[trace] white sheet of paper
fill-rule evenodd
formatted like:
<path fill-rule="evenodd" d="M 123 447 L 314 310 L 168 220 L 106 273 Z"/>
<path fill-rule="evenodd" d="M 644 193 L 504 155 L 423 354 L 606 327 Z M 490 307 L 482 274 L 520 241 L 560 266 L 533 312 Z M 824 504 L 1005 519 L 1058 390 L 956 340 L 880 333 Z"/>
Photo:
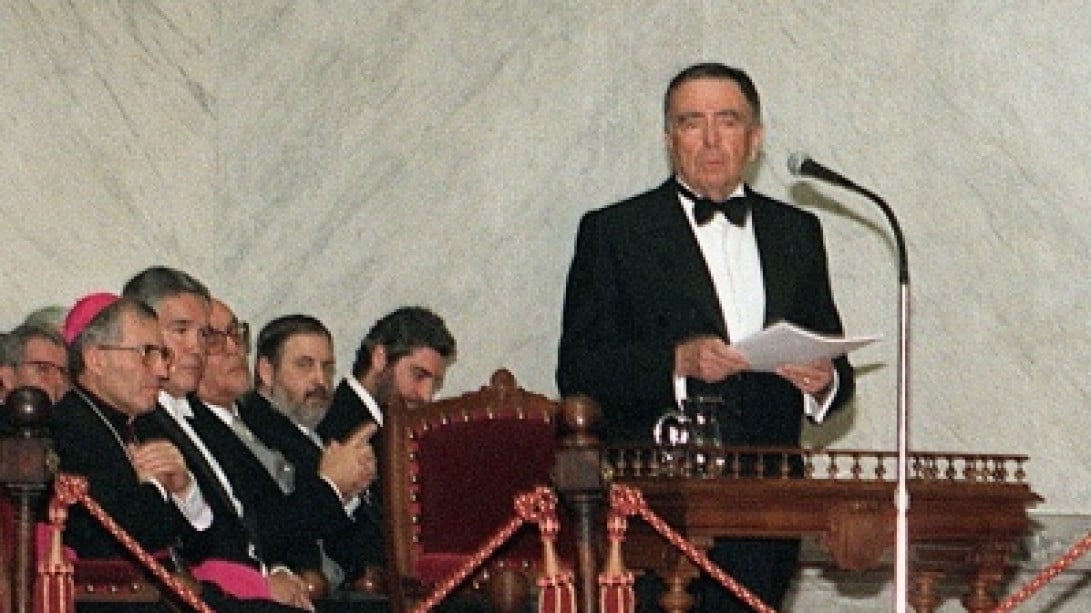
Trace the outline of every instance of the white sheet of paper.
<path fill-rule="evenodd" d="M 791 363 L 801 364 L 823 359 L 831 359 L 872 343 L 881 336 L 848 337 L 828 336 L 810 331 L 787 322 L 778 322 L 731 345 L 747 359 L 754 371 L 774 371 L 779 365 Z"/>

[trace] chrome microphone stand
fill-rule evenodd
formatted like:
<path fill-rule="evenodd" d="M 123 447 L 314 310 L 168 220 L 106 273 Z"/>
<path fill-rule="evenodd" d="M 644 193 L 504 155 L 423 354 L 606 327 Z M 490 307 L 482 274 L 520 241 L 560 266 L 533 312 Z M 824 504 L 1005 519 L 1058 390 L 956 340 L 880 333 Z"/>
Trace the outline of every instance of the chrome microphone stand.
<path fill-rule="evenodd" d="M 908 512 L 910 501 L 908 486 L 909 453 L 908 448 L 909 428 L 909 352 L 910 288 L 907 251 L 901 227 L 892 210 L 885 201 L 873 192 L 832 171 L 821 166 L 802 153 L 794 153 L 789 159 L 788 166 L 793 175 L 815 177 L 856 192 L 868 198 L 882 210 L 892 229 L 897 245 L 899 273 L 897 400 L 897 478 L 895 495 L 896 519 L 895 609 L 896 613 L 906 613 L 908 600 Z"/>

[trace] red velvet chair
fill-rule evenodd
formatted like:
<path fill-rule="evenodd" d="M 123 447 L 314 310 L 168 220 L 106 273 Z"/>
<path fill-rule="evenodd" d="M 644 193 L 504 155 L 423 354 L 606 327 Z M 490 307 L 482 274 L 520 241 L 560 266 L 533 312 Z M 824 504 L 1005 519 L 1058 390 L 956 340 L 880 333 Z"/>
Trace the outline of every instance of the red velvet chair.
<path fill-rule="evenodd" d="M 489 385 L 454 398 L 440 400 L 414 409 L 401 405 L 390 406 L 384 417 L 381 473 L 387 558 L 386 581 L 393 611 L 402 611 L 465 563 L 497 531 L 514 517 L 513 496 L 550 483 L 559 417 L 559 403 L 518 387 L 511 372 L 501 368 L 492 375 Z M 479 588 L 491 576 L 504 578 L 509 585 L 532 586 L 543 556 L 539 533 L 533 525 L 525 525 L 487 562 L 482 572 L 472 577 L 465 589 Z M 573 559 L 572 531 L 562 524 L 558 548 L 562 559 Z"/>

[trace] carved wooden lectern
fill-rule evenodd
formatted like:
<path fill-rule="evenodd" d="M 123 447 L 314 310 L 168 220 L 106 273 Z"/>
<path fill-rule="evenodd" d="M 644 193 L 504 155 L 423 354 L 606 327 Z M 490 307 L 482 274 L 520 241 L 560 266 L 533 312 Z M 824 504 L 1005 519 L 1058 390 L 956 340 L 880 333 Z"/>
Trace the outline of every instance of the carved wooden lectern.
<path fill-rule="evenodd" d="M 701 549 L 709 547 L 714 536 L 797 537 L 817 539 L 839 569 L 859 571 L 881 567 L 893 552 L 895 523 L 894 482 L 886 477 L 896 460 L 894 453 L 867 451 L 748 449 L 707 449 L 699 467 L 689 459 L 670 458 L 669 463 L 661 463 L 662 453 L 656 450 L 606 449 L 606 466 L 613 479 L 641 490 L 650 507 Z M 911 593 L 909 602 L 917 612 L 932 612 L 942 601 L 936 583 L 943 577 L 965 577 L 969 589 L 962 601 L 968 611 L 988 611 L 997 604 L 992 591 L 1003 577 L 1014 544 L 1030 529 L 1027 508 L 1041 500 L 1024 481 L 1024 456 L 913 453 L 909 486 L 911 504 L 909 512 Z M 639 522 L 633 523 L 626 545 L 626 563 L 633 568 L 652 568 L 664 574 L 670 585 L 683 586 L 678 577 L 694 575 L 693 567 Z M 760 467 L 791 465 L 794 458 L 804 473 L 796 478 L 787 470 L 770 474 Z M 735 470 L 758 456 L 757 473 L 744 474 Z"/>
<path fill-rule="evenodd" d="M 895 546 L 895 483 L 896 453 L 879 451 L 733 448 L 665 449 L 626 447 L 601 448 L 589 431 L 596 409 L 590 401 L 565 401 L 565 422 L 574 433 L 562 439 L 555 478 L 563 498 L 570 491 L 578 492 L 575 524 L 585 527 L 602 519 L 588 519 L 602 506 L 588 503 L 589 491 L 614 481 L 639 489 L 650 508 L 700 549 L 709 547 L 716 536 L 816 539 L 840 569 L 858 571 L 888 566 Z M 1026 509 L 1042 500 L 1025 481 L 1026 456 L 914 452 L 911 456 L 909 527 L 911 590 L 909 602 L 917 612 L 933 612 L 943 599 L 937 587 L 941 577 L 965 579 L 967 587 L 962 602 L 968 611 L 983 612 L 997 606 L 993 591 L 1004 576 L 1013 546 L 1031 527 Z M 634 569 L 650 569 L 662 575 L 670 590 L 661 601 L 667 611 L 685 611 L 693 602 L 683 589 L 696 572 L 694 565 L 641 521 L 632 521 L 624 545 L 625 566 Z M 593 606 L 594 579 L 583 567 L 579 571 L 583 607 Z"/>

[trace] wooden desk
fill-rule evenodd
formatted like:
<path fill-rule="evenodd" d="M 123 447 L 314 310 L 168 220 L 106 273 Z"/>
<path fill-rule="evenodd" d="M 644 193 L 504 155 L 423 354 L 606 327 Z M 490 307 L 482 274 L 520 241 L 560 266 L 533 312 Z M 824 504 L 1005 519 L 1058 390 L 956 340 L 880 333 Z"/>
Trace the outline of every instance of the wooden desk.
<path fill-rule="evenodd" d="M 603 455 L 607 478 L 640 489 L 650 508 L 699 547 L 708 548 L 714 536 L 791 537 L 816 539 L 842 570 L 869 570 L 889 564 L 894 552 L 896 510 L 894 504 L 896 453 L 850 450 L 814 452 L 796 449 L 738 449 L 706 450 L 708 471 L 697 471 L 689 459 L 665 458 L 658 450 L 610 447 Z M 1024 481 L 1026 456 L 941 453 L 912 453 L 909 479 L 910 603 L 918 612 L 933 612 L 941 602 L 936 582 L 943 577 L 964 578 L 969 588 L 962 602 L 969 611 L 987 611 L 997 604 L 991 592 L 1002 578 L 1013 546 L 1030 528 L 1026 509 L 1042 500 Z M 641 520 L 632 520 L 625 544 L 625 563 L 630 568 L 654 568 L 675 590 L 665 602 L 684 602 L 682 587 L 697 571 Z M 762 467 L 759 472 L 747 469 L 747 461 L 759 456 L 764 461 L 748 465 Z"/>

